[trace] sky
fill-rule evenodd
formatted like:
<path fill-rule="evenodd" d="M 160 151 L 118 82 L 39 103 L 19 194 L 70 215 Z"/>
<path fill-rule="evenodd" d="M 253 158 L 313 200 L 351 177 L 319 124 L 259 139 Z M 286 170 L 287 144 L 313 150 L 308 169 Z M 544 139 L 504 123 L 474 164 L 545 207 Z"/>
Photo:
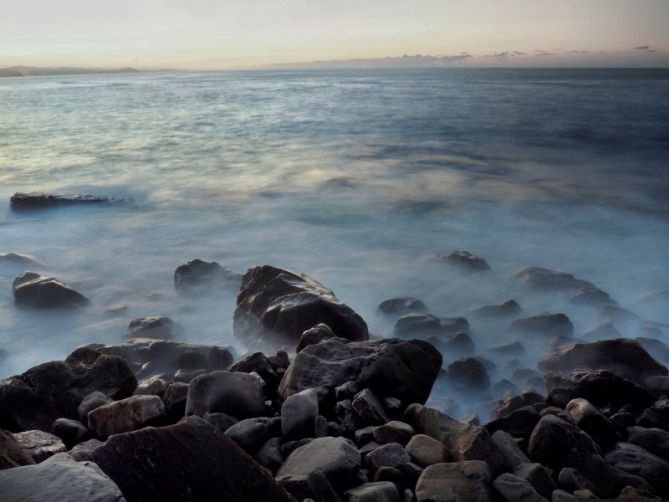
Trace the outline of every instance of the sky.
<path fill-rule="evenodd" d="M 0 66 L 81 66 L 105 68 L 130 66 L 140 68 L 229 69 L 335 60 L 398 58 L 405 54 L 418 57 L 386 60 L 379 65 L 509 66 L 669 66 L 669 0 L 280 0 L 0 0 Z"/>

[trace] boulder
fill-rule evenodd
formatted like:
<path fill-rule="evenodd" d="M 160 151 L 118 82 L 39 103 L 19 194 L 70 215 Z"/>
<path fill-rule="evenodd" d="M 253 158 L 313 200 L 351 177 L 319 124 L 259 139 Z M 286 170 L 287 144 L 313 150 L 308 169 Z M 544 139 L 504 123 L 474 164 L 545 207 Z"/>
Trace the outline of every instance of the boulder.
<path fill-rule="evenodd" d="M 88 412 L 113 401 L 106 395 L 99 391 L 94 391 L 82 397 L 83 398 L 77 409 L 77 413 L 79 418 L 83 423 L 87 424 L 88 416 Z"/>
<path fill-rule="evenodd" d="M 43 276 L 34 272 L 25 272 L 14 279 L 12 284 L 14 300 L 15 305 L 22 308 L 43 309 L 66 308 L 78 308 L 87 306 L 90 302 L 86 297 L 66 284 L 54 278 Z"/>
<path fill-rule="evenodd" d="M 587 281 L 577 278 L 571 274 L 567 273 L 539 267 L 525 267 L 516 273 L 516 279 L 523 285 L 533 290 L 559 292 L 567 293 L 572 295 L 587 291 L 602 291 L 593 284 Z"/>
<path fill-rule="evenodd" d="M 526 356 L 527 352 L 524 346 L 518 340 L 513 342 L 507 342 L 498 344 L 488 348 L 488 352 L 497 356 L 510 357 L 516 358 Z"/>
<path fill-rule="evenodd" d="M 400 502 L 400 495 L 395 483 L 388 481 L 381 481 L 377 482 L 366 483 L 345 492 L 348 502 Z"/>
<path fill-rule="evenodd" d="M 344 343 L 340 340 L 333 339 L 314 345 L 308 346 L 297 355 L 283 377 L 278 392 L 284 398 L 307 388 L 324 387 L 333 389 L 349 381 L 355 381 L 359 389 L 369 388 L 378 398 L 393 397 L 399 398 L 403 403 L 424 402 L 428 397 L 442 363 L 442 356 L 431 344 L 421 341 L 406 341 L 395 339 L 386 339 L 377 341 Z"/>
<path fill-rule="evenodd" d="M 328 339 L 337 338 L 334 332 L 326 324 L 320 323 L 315 326 L 303 332 L 299 339 L 296 349 L 296 353 L 300 352 L 307 346 L 316 344 Z"/>
<path fill-rule="evenodd" d="M 0 427 L 15 431 L 36 429 L 49 430 L 54 421 L 59 418 L 79 418 L 77 410 L 84 396 L 96 390 L 113 399 L 120 399 L 131 395 L 136 388 L 137 380 L 126 362 L 117 357 L 104 355 L 94 351 L 86 352 L 86 357 L 70 357 L 65 361 L 56 361 L 33 367 L 21 375 L 12 377 L 0 382 Z"/>
<path fill-rule="evenodd" d="M 426 338 L 426 340 L 434 345 L 444 354 L 447 354 L 451 356 L 460 356 L 469 354 L 475 351 L 475 345 L 470 336 L 466 333 L 457 333 L 452 335 L 436 336 L 432 335 Z"/>
<path fill-rule="evenodd" d="M 97 439 L 93 438 L 78 444 L 72 448 L 69 452 L 72 457 L 78 462 L 85 461 L 90 461 L 92 457 L 93 452 L 105 443 Z"/>
<path fill-rule="evenodd" d="M 2 502 L 39 502 L 57 500 L 61 502 L 79 502 L 83 500 L 93 502 L 123 502 L 125 499 L 118 486 L 107 476 L 100 469 L 95 463 L 85 461 L 79 463 L 66 453 L 59 453 L 39 464 L 23 466 L 0 471 L 0 485 L 2 489 Z"/>
<path fill-rule="evenodd" d="M 573 325 L 569 318 L 564 313 L 557 313 L 555 314 L 544 314 L 517 319 L 511 322 L 509 329 L 514 332 L 525 335 L 538 334 L 549 336 L 559 336 L 571 337 L 573 334 Z"/>
<path fill-rule="evenodd" d="M 64 442 L 68 449 L 85 440 L 89 434 L 88 429 L 80 422 L 76 420 L 64 418 L 59 418 L 54 421 L 51 428 L 51 432 L 58 437 Z"/>
<path fill-rule="evenodd" d="M 303 437 L 313 437 L 315 420 L 319 413 L 318 395 L 316 389 L 307 389 L 290 396 L 284 401 L 281 407 L 281 419 L 282 435 L 288 438 Z"/>
<path fill-rule="evenodd" d="M 489 486 L 491 475 L 486 463 L 481 461 L 464 461 L 466 462 L 443 463 L 435 464 L 428 467 L 421 474 L 416 485 L 415 493 L 417 502 L 488 502 L 492 500 L 490 495 Z"/>
<path fill-rule="evenodd" d="M 241 281 L 242 275 L 222 266 L 216 262 L 209 262 L 198 259 L 193 259 L 175 269 L 174 276 L 174 287 L 180 294 L 189 295 L 225 290 L 234 291 L 239 289 Z"/>
<path fill-rule="evenodd" d="M 669 432 L 658 428 L 647 428 L 636 426 L 632 426 L 627 429 L 628 435 L 628 442 L 639 446 L 652 453 L 669 461 Z"/>
<path fill-rule="evenodd" d="M 479 360 L 470 357 L 461 359 L 448 364 L 446 376 L 448 381 L 455 387 L 464 391 L 472 390 L 485 391 L 490 388 L 490 380 L 487 372 L 484 366 Z"/>
<path fill-rule="evenodd" d="M 488 319 L 492 320 L 497 319 L 499 320 L 517 316 L 521 314 L 522 310 L 519 304 L 515 300 L 511 299 L 499 304 L 483 306 L 472 311 L 472 314 L 476 317 L 482 319 Z"/>
<path fill-rule="evenodd" d="M 0 470 L 7 469 L 23 465 L 29 465 L 35 463 L 31 456 L 26 453 L 20 443 L 17 442 L 12 433 L 0 430 Z"/>
<path fill-rule="evenodd" d="M 500 496 L 502 500 L 509 502 L 549 502 L 546 498 L 538 494 L 529 482 L 511 473 L 504 473 L 493 481 L 493 486 Z"/>
<path fill-rule="evenodd" d="M 264 381 L 255 375 L 241 372 L 215 371 L 194 378 L 189 385 L 185 414 L 201 416 L 208 412 L 222 412 L 239 419 L 256 417 L 265 415 L 266 408 L 263 390 Z"/>
<path fill-rule="evenodd" d="M 283 486 L 289 486 L 292 493 L 301 489 L 308 494 L 307 479 L 311 473 L 319 471 L 323 473 L 334 488 L 339 491 L 350 487 L 354 484 L 359 471 L 361 462 L 360 454 L 351 441 L 343 438 L 325 437 L 315 439 L 304 445 L 299 447 L 292 452 L 277 472 L 276 478 Z"/>
<path fill-rule="evenodd" d="M 583 339 L 589 341 L 609 340 L 613 339 L 622 338 L 623 336 L 613 324 L 609 323 L 604 323 L 589 331 L 583 334 Z"/>
<path fill-rule="evenodd" d="M 653 354 L 654 358 L 665 363 L 669 363 L 669 346 L 663 342 L 654 338 L 644 337 L 637 337 L 636 339 L 641 345 L 649 354 Z"/>
<path fill-rule="evenodd" d="M 417 404 L 411 404 L 405 412 L 403 421 L 411 425 L 416 432 L 426 434 L 442 442 L 446 447 L 451 457 L 458 461 L 480 460 L 486 462 L 493 473 L 500 473 L 509 469 L 506 459 L 485 428 L 478 426 L 459 422 L 437 410 Z"/>
<path fill-rule="evenodd" d="M 242 279 L 240 292 L 238 296 L 233 325 L 234 334 L 249 346 L 285 345 L 293 349 L 303 332 L 321 323 L 327 324 L 338 337 L 358 341 L 368 339 L 367 326 L 363 319 L 349 307 L 338 300 L 332 291 L 308 276 L 298 273 L 269 266 L 260 266 L 248 270 Z"/>
<path fill-rule="evenodd" d="M 527 439 L 540 419 L 540 416 L 533 405 L 528 405 L 514 410 L 507 414 L 490 422 L 485 425 L 486 429 L 493 435 L 498 431 L 503 431 L 515 437 Z"/>
<path fill-rule="evenodd" d="M 512 470 L 523 464 L 529 464 L 530 460 L 520 448 L 512 436 L 508 433 L 502 430 L 498 430 L 492 434 L 492 439 L 504 456 L 506 460 L 506 463 Z"/>
<path fill-rule="evenodd" d="M 396 321 L 394 329 L 395 335 L 402 338 L 413 337 L 442 336 L 454 335 L 462 332 L 466 333 L 469 329 L 469 322 L 463 317 L 447 318 L 442 318 L 426 313 L 415 313 L 402 316 Z"/>
<path fill-rule="evenodd" d="M 524 463 L 515 467 L 513 474 L 530 483 L 537 493 L 549 499 L 550 499 L 552 492 L 557 488 L 550 472 L 542 465 L 538 463 Z"/>
<path fill-rule="evenodd" d="M 0 265 L 8 265 L 13 267 L 24 268 L 45 266 L 43 262 L 37 258 L 31 255 L 21 253 L 9 252 L 0 252 Z"/>
<path fill-rule="evenodd" d="M 157 428 L 146 428 L 138 431 L 113 435 L 93 453 L 93 460 L 119 486 L 128 502 L 150 500 L 185 500 L 243 502 L 258 500 L 277 502 L 289 502 L 289 497 L 281 487 L 277 485 L 269 474 L 222 432 L 199 418 L 192 417 L 175 425 Z"/>
<path fill-rule="evenodd" d="M 180 330 L 180 326 L 168 317 L 160 316 L 153 316 L 135 319 L 131 321 L 124 336 L 128 339 L 137 338 L 143 338 L 163 340 L 169 340 L 175 338 Z"/>
<path fill-rule="evenodd" d="M 53 434 L 38 430 L 33 430 L 13 434 L 13 439 L 34 462 L 38 463 L 45 460 L 56 453 L 65 452 L 67 449 L 62 440 L 57 436 Z"/>
<path fill-rule="evenodd" d="M 115 205 L 132 203 L 131 199 L 112 197 L 89 195 L 57 194 L 51 194 L 39 192 L 31 192 L 27 193 L 17 192 L 10 199 L 10 207 L 13 211 L 19 212 L 73 206 L 92 205 Z"/>
<path fill-rule="evenodd" d="M 273 366 L 268 358 L 260 352 L 256 352 L 247 355 L 231 366 L 230 365 L 229 371 L 233 372 L 256 373 L 264 380 L 268 387 L 274 390 L 278 384 L 279 378 Z"/>
<path fill-rule="evenodd" d="M 380 444 L 393 443 L 398 443 L 402 445 L 406 445 L 415 433 L 414 429 L 410 425 L 400 421 L 393 420 L 374 428 L 373 433 L 374 440 Z"/>
<path fill-rule="evenodd" d="M 667 368 L 653 359 L 639 343 L 633 340 L 622 338 L 618 339 L 571 345 L 559 349 L 541 360 L 538 366 L 544 371 L 568 372 L 578 368 L 583 368 L 595 370 L 600 369 L 608 370 L 641 385 L 648 376 L 668 375 Z"/>
<path fill-rule="evenodd" d="M 378 309 L 381 313 L 391 315 L 401 316 L 413 313 L 427 313 L 427 307 L 422 301 L 412 297 L 398 297 L 385 300 L 378 305 Z"/>
<path fill-rule="evenodd" d="M 268 438 L 269 434 L 269 420 L 265 417 L 251 418 L 242 420 L 229 427 L 224 433 L 236 442 L 241 448 L 250 453 L 259 449 L 265 442 Z"/>
<path fill-rule="evenodd" d="M 572 416 L 575 423 L 593 439 L 605 450 L 611 447 L 618 440 L 617 428 L 609 419 L 587 400 L 581 398 L 577 398 L 570 401 L 565 408 Z"/>
<path fill-rule="evenodd" d="M 104 437 L 109 435 L 132 431 L 142 427 L 151 421 L 165 415 L 165 408 L 163 402 L 158 396 L 142 395 L 136 395 L 101 406 L 89 412 L 88 417 L 88 424 L 90 428 L 96 435 Z"/>
<path fill-rule="evenodd" d="M 351 403 L 353 411 L 360 421 L 365 424 L 370 424 L 374 425 L 388 422 L 389 419 L 380 400 L 376 396 L 370 389 L 364 389 L 355 396 Z"/>
<path fill-rule="evenodd" d="M 469 272 L 490 270 L 488 263 L 483 259 L 467 251 L 461 250 L 453 250 L 444 255 L 439 255 L 438 258 L 463 270 Z"/>
<path fill-rule="evenodd" d="M 368 467 L 371 471 L 375 471 L 382 467 L 398 467 L 403 464 L 410 462 L 411 458 L 401 444 L 397 443 L 389 443 L 378 447 L 366 455 L 365 460 Z"/>
<path fill-rule="evenodd" d="M 560 470 L 558 474 L 557 480 L 559 487 L 571 493 L 581 490 L 588 490 L 597 495 L 600 495 L 600 490 L 591 480 L 579 473 L 576 469 L 569 467 L 565 467 Z"/>
<path fill-rule="evenodd" d="M 606 461 L 610 464 L 624 471 L 634 475 L 638 475 L 650 483 L 654 490 L 661 496 L 666 498 L 669 497 L 669 461 L 655 455 L 641 447 L 630 443 L 618 443 L 614 449 L 606 454 Z"/>
<path fill-rule="evenodd" d="M 449 455 L 445 447 L 442 442 L 425 434 L 415 434 L 408 443 L 405 448 L 407 452 L 415 463 L 422 467 L 427 467 L 434 464 L 446 462 L 449 460 Z"/>
<path fill-rule="evenodd" d="M 660 398 L 653 405 L 644 410 L 640 417 L 637 420 L 637 424 L 644 427 L 657 427 L 669 431 L 669 399 L 665 398 Z"/>

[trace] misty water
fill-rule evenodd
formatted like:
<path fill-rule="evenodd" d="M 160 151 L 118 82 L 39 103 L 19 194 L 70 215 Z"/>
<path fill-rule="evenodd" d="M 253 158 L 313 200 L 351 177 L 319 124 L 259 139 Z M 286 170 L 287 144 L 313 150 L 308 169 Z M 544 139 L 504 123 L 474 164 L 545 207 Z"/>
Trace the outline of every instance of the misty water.
<path fill-rule="evenodd" d="M 647 301 L 646 294 L 669 289 L 669 71 L 665 70 L 474 70 L 219 72 L 16 78 L 0 79 L 0 246 L 0 252 L 31 253 L 46 264 L 38 271 L 62 280 L 91 298 L 92 306 L 73 313 L 22 311 L 13 305 L 11 282 L 23 269 L 0 264 L 0 348 L 7 352 L 0 362 L 0 378 L 21 372 L 36 364 L 65 357 L 77 345 L 94 342 L 119 344 L 131 318 L 164 314 L 185 326 L 183 340 L 231 345 L 245 352 L 232 333 L 235 292 L 189 300 L 174 293 L 173 270 L 191 258 L 214 260 L 239 272 L 260 263 L 285 267 L 312 275 L 363 316 L 374 335 L 393 336 L 393 320 L 380 316 L 375 308 L 383 299 L 406 294 L 422 299 L 436 316 L 467 316 L 473 308 L 514 298 L 528 315 L 563 311 L 574 321 L 576 337 L 600 324 L 596 308 L 575 306 L 560 296 L 525 291 L 512 276 L 522 266 L 539 266 L 570 272 L 597 285 L 644 320 L 669 323 L 668 301 Z M 132 198 L 135 204 L 125 207 L 80 207 L 16 214 L 7 205 L 14 191 L 85 193 Z M 493 272 L 468 275 L 432 256 L 456 249 L 466 249 L 488 260 Z M 514 338 L 506 332 L 507 322 L 480 324 L 469 318 L 477 352 L 485 356 L 485 347 Z M 522 340 L 531 351 L 524 364 L 532 368 L 545 349 L 543 340 Z M 498 361 L 491 380 L 510 376 L 505 361 Z M 618 328 L 629 337 L 639 336 L 637 325 Z M 662 339 L 669 342 L 669 328 L 659 325 Z"/>

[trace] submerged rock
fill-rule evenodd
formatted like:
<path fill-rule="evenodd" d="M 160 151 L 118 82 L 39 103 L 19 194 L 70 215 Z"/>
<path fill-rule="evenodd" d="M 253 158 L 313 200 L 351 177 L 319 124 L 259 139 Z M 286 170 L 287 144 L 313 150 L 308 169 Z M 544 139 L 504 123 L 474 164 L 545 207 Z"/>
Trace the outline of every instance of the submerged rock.
<path fill-rule="evenodd" d="M 77 308 L 87 306 L 90 302 L 85 296 L 56 279 L 44 276 L 34 272 L 25 272 L 13 280 L 13 288 L 14 302 L 18 307 L 27 308 L 43 309 L 64 308 Z"/>
<path fill-rule="evenodd" d="M 131 321 L 124 336 L 129 339 L 136 338 L 146 338 L 164 340 L 169 340 L 174 338 L 180 329 L 180 326 L 168 317 L 160 316 L 153 316 L 135 319 Z"/>
<path fill-rule="evenodd" d="M 470 272 L 475 271 L 481 271 L 490 270 L 488 263 L 483 259 L 467 251 L 460 250 L 449 251 L 447 254 L 438 255 L 437 258 L 461 268 L 462 270 Z"/>
<path fill-rule="evenodd" d="M 454 335 L 460 333 L 466 333 L 469 329 L 469 323 L 464 317 L 448 318 L 440 318 L 430 314 L 408 314 L 399 318 L 395 323 L 394 332 L 398 337 L 423 336 L 445 336 Z"/>
<path fill-rule="evenodd" d="M 427 313 L 427 307 L 422 301 L 412 297 L 398 297 L 386 300 L 380 303 L 378 307 L 379 311 L 385 314 L 391 314 L 400 316 L 413 313 Z"/>
<path fill-rule="evenodd" d="M 21 253 L 9 252 L 0 252 L 0 265 L 6 264 L 15 267 L 40 267 L 44 265 L 42 261 L 35 257 L 31 255 Z"/>
<path fill-rule="evenodd" d="M 279 386 L 279 394 L 284 398 L 305 389 L 316 387 L 326 387 L 332 389 L 350 381 L 356 382 L 359 389 L 370 388 L 378 398 L 393 397 L 399 398 L 403 403 L 424 402 L 428 397 L 442 363 L 441 354 L 429 343 L 415 340 L 409 341 L 394 339 L 387 339 L 376 341 L 345 343 L 338 339 L 332 339 L 305 348 L 297 355 L 285 374 Z"/>
<path fill-rule="evenodd" d="M 112 205 L 127 204 L 133 202 L 129 199 L 117 198 L 112 197 L 88 195 L 65 195 L 51 194 L 36 192 L 24 193 L 16 192 L 10 199 L 10 206 L 12 210 L 17 212 L 62 207 L 84 205 Z"/>
<path fill-rule="evenodd" d="M 463 358 L 449 364 L 447 368 L 447 378 L 452 385 L 461 390 L 475 390 L 484 391 L 490 389 L 490 379 L 484 365 L 478 360 L 474 358 Z"/>
<path fill-rule="evenodd" d="M 269 266 L 260 266 L 248 270 L 243 276 L 233 323 L 234 334 L 249 346 L 286 345 L 292 349 L 297 343 L 303 332 L 321 323 L 326 324 L 339 337 L 351 340 L 366 340 L 368 336 L 367 326 L 363 319 L 349 307 L 338 300 L 332 291 L 310 277 L 302 274 Z"/>
<path fill-rule="evenodd" d="M 224 290 L 235 291 L 239 289 L 242 275 L 222 266 L 216 262 L 208 262 L 198 259 L 194 259 L 176 268 L 174 275 L 174 288 L 181 294 L 187 295 Z"/>
<path fill-rule="evenodd" d="M 472 311 L 472 314 L 477 317 L 483 319 L 503 319 L 516 316 L 522 313 L 522 310 L 520 306 L 516 301 L 511 299 L 500 304 L 494 305 L 486 305 Z"/>
<path fill-rule="evenodd" d="M 564 313 L 557 313 L 555 314 L 543 314 L 514 320 L 508 327 L 511 331 L 523 334 L 541 334 L 546 336 L 571 337 L 573 334 L 573 325 L 569 318 Z"/>

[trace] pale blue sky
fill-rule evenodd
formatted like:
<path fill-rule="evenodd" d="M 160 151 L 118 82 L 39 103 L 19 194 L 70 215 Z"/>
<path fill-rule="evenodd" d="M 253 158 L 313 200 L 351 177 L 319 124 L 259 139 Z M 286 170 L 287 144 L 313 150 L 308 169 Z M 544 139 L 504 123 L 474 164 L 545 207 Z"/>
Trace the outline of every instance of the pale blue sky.
<path fill-rule="evenodd" d="M 456 66 L 603 66 L 669 66 L 669 0 L 310 0 L 0 0 L 0 66 L 21 65 L 57 66 L 64 65 L 112 67 L 119 66 L 199 68 L 234 68 L 329 59 L 374 58 L 407 54 L 455 55 L 466 53 L 472 56 L 445 64 Z"/>

